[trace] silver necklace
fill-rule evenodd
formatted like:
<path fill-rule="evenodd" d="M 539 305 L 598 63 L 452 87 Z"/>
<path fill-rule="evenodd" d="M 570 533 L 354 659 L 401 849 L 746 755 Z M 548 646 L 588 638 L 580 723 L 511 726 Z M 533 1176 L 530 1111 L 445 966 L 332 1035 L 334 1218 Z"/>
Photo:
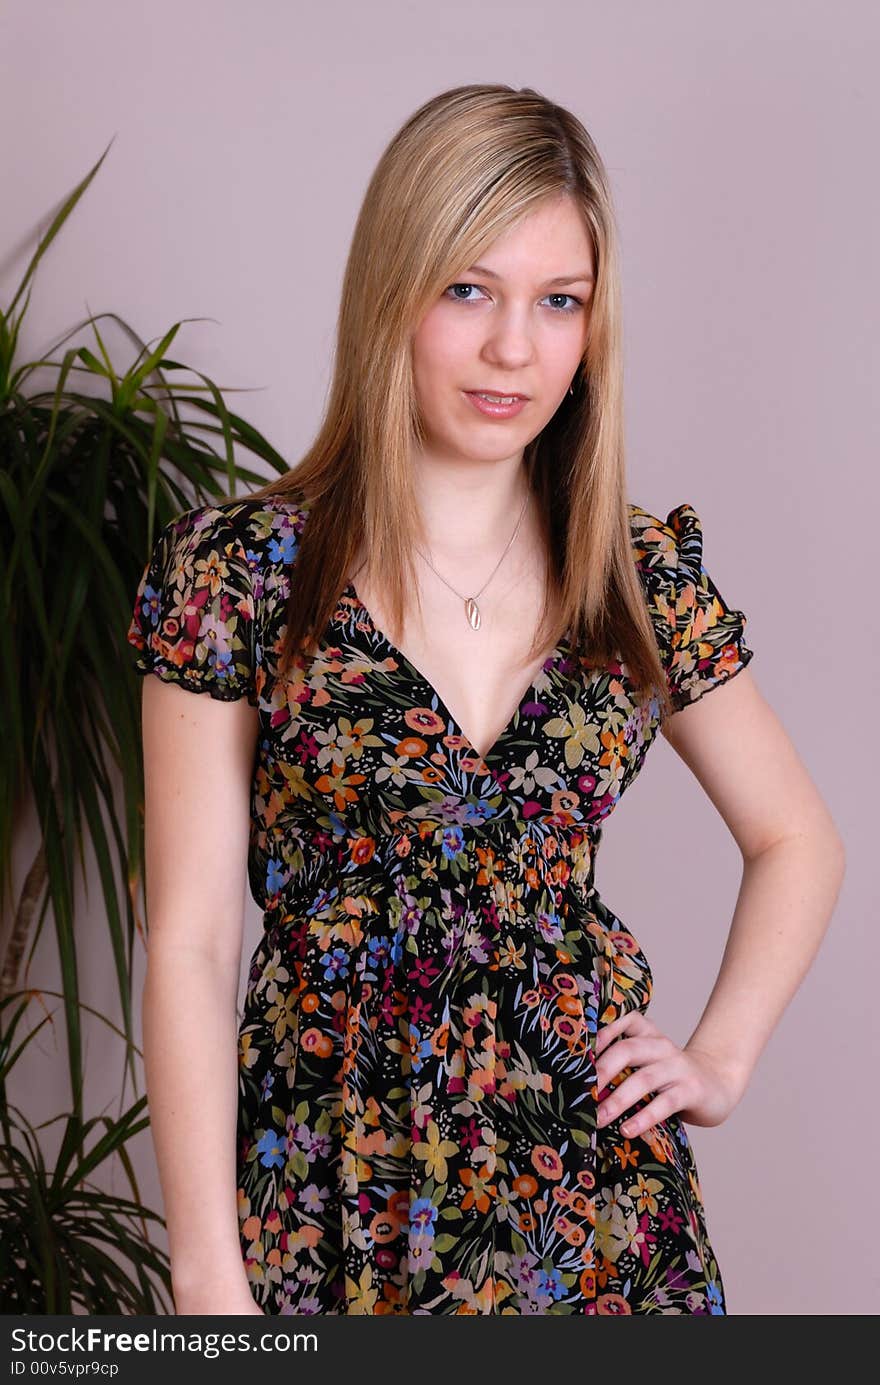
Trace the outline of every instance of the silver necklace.
<path fill-rule="evenodd" d="M 440 574 L 427 557 L 419 548 L 415 549 L 428 565 L 446 586 L 463 601 L 467 620 L 474 630 L 478 630 L 481 625 L 481 615 L 477 600 L 498 570 L 507 552 L 511 546 L 519 530 L 528 503 L 529 493 L 527 492 L 520 515 L 513 533 L 495 567 L 487 580 L 480 589 L 475 596 L 466 596 L 458 591 Z"/>

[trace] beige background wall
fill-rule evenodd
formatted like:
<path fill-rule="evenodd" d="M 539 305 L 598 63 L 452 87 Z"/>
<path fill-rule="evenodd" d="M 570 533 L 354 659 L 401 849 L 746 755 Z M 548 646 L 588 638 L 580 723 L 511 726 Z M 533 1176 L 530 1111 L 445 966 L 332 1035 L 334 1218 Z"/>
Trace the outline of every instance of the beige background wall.
<path fill-rule="evenodd" d="M 147 8 L 104 0 L 15 0 L 0 6 L 0 302 L 7 303 L 48 215 L 116 136 L 101 172 L 39 273 L 22 350 L 31 359 L 89 311 L 116 310 L 149 339 L 183 317 L 213 318 L 183 327 L 174 350 L 223 384 L 254 388 L 235 402 L 293 464 L 311 438 L 324 400 L 341 272 L 355 216 L 372 167 L 393 131 L 427 96 L 467 80 L 531 85 L 576 111 L 596 139 L 611 174 L 622 237 L 627 363 L 630 498 L 659 515 L 687 499 L 703 520 L 706 563 L 725 597 L 748 613 L 753 675 L 779 713 L 831 808 L 848 846 L 848 876 L 822 952 L 763 1055 L 744 1100 L 722 1127 L 690 1128 L 731 1314 L 862 1314 L 877 1311 L 876 1111 L 877 843 L 878 192 L 875 171 L 880 23 L 870 2 L 600 3 L 596 0 L 423 5 L 385 0 L 317 6 L 269 0 L 157 0 Z M 603 896 L 642 941 L 655 972 L 654 1020 L 683 1043 L 713 983 L 739 881 L 739 855 L 721 820 L 673 751 L 661 740 L 606 832 L 597 878 Z M 95 875 L 89 900 L 79 897 L 84 1000 L 112 1014 L 115 986 Z M 55 1113 L 65 1096 L 65 1065 L 47 1037 L 15 1095 L 35 1119 Z M 101 1026 L 88 1027 L 89 1107 L 116 1111 L 121 1062 Z M 160 1206 L 151 1146 L 145 1135 L 135 1145 L 145 1201 Z M 40 946 L 30 983 L 57 986 L 50 948 Z M 33 856 L 33 824 L 23 818 L 16 855 L 20 871 Z M 248 903 L 247 955 L 258 939 L 259 911 Z M 119 361 L 131 360 L 127 343 L 110 333 Z M 193 1104 L 193 1154 L 198 1157 L 198 1107 Z"/>

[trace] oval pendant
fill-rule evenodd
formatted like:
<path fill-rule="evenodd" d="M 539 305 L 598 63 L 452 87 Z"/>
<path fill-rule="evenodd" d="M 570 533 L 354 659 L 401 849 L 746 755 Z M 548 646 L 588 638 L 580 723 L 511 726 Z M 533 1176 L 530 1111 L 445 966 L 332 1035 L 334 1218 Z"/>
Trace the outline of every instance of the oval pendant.
<path fill-rule="evenodd" d="M 465 602 L 465 608 L 468 621 L 472 628 L 476 630 L 480 628 L 481 624 L 481 615 L 476 600 L 472 597 L 468 597 Z"/>

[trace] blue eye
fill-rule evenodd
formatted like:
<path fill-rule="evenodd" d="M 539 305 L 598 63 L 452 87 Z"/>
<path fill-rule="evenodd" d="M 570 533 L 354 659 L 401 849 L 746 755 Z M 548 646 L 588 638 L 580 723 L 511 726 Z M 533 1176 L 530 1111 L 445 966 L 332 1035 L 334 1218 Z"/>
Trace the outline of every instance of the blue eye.
<path fill-rule="evenodd" d="M 552 311 L 563 314 L 572 313 L 582 306 L 582 300 L 570 294 L 557 293 L 547 295 L 548 298 L 569 299 L 569 306 L 552 308 Z M 455 294 L 453 290 L 462 289 L 481 291 L 477 285 L 469 283 L 454 283 L 444 293 L 452 297 L 454 301 L 465 303 L 479 301 L 472 297 L 464 298 Z"/>
<path fill-rule="evenodd" d="M 455 297 L 452 290 L 461 289 L 477 289 L 476 285 L 464 283 L 457 283 L 451 285 L 445 292 Z M 456 298 L 456 301 L 465 302 L 476 301 L 471 298 Z"/>
<path fill-rule="evenodd" d="M 548 297 L 555 298 L 566 298 L 570 300 L 571 306 L 565 308 L 557 309 L 555 311 L 568 312 L 576 311 L 578 307 L 582 306 L 582 300 L 570 294 L 557 293 L 548 295 Z"/>

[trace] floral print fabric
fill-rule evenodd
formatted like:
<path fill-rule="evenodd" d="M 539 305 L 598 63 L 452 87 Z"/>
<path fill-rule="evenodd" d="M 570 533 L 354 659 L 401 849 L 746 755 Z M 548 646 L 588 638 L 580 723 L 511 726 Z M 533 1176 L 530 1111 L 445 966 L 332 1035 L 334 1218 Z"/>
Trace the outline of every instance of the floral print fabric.
<path fill-rule="evenodd" d="M 265 923 L 251 960 L 240 1027 L 237 1156 L 240 1242 L 254 1299 L 272 1314 L 725 1314 L 725 1290 L 708 1234 L 698 1174 L 685 1126 L 675 1115 L 628 1140 L 615 1120 L 597 1130 L 594 1044 L 598 1026 L 651 1001 L 652 970 L 637 940 L 597 893 L 593 871 L 605 821 L 638 773 L 658 730 L 658 703 L 637 708 L 624 663 L 589 668 L 562 639 L 487 756 L 477 754 L 429 682 L 381 633 L 349 584 L 312 658 L 282 679 L 276 670 L 289 583 L 308 508 L 289 497 L 197 506 L 162 530 L 140 582 L 128 637 L 138 654 L 135 669 L 224 700 L 246 697 L 258 711 L 248 871 Z M 633 551 L 676 709 L 698 699 L 746 667 L 745 616 L 725 603 L 703 565 L 701 521 L 684 503 L 662 520 L 631 504 Z"/>

